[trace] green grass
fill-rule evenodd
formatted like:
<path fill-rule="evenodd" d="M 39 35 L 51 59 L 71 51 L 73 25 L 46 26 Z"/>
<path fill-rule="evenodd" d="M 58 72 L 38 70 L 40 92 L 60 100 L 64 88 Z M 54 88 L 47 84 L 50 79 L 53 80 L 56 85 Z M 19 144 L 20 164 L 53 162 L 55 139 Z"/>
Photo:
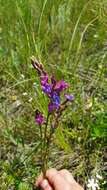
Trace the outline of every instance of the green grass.
<path fill-rule="evenodd" d="M 37 108 L 46 113 L 46 106 L 47 99 L 41 94 L 38 77 L 31 66 L 30 57 L 33 55 L 43 63 L 49 73 L 54 75 L 59 79 L 64 78 L 64 80 L 71 84 L 71 91 L 75 96 L 75 100 L 73 104 L 63 116 L 61 125 L 56 132 L 55 143 L 51 148 L 53 153 L 50 156 L 49 166 L 60 169 L 65 167 L 71 171 L 79 182 L 85 186 L 88 178 L 97 172 L 104 176 L 106 165 L 104 168 L 105 156 L 105 149 L 107 133 L 107 71 L 107 33 L 106 29 L 107 19 L 107 0 L 66 0 L 68 1 L 60 0 L 0 0 L 0 89 L 0 147 L 0 190 L 7 190 L 10 188 L 22 190 L 27 189 L 33 189 L 33 184 L 36 176 L 39 174 L 41 161 L 38 155 L 39 148 L 34 153 L 30 154 L 34 148 L 39 142 L 39 137 L 38 128 L 35 124 L 34 119 L 34 113 Z M 101 189 L 105 189 L 105 185 L 101 183 Z M 28 92 L 26 96 L 23 95 L 24 92 Z M 30 97 L 33 100 L 30 102 Z"/>

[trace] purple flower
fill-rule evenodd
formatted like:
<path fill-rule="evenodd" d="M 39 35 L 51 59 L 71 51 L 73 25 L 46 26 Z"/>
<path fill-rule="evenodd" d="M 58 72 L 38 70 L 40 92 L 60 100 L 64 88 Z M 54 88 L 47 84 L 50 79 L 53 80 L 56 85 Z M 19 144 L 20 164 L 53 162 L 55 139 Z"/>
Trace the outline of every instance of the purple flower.
<path fill-rule="evenodd" d="M 50 84 L 46 83 L 45 85 L 42 85 L 42 89 L 44 93 L 46 93 L 49 97 L 50 95 L 52 90 L 52 86 Z"/>
<path fill-rule="evenodd" d="M 42 125 L 45 121 L 45 119 L 42 114 L 39 110 L 36 110 L 35 115 L 35 121 L 38 125 Z"/>
<path fill-rule="evenodd" d="M 52 102 L 51 101 L 48 105 L 48 109 L 49 113 L 51 113 L 59 108 L 59 106 Z"/>
<path fill-rule="evenodd" d="M 48 110 L 50 113 L 56 110 L 60 107 L 60 97 L 58 93 L 54 92 L 51 94 L 50 100 L 51 98 L 51 101 L 48 106 Z"/>
<path fill-rule="evenodd" d="M 45 70 L 43 65 L 39 62 L 33 57 L 31 58 L 33 67 L 35 68 L 39 76 L 40 80 L 40 81 L 42 92 L 44 92 L 47 96 L 49 100 L 48 107 L 48 117 L 51 114 L 53 114 L 52 121 L 52 127 L 54 128 L 58 126 L 58 122 L 59 118 L 62 114 L 62 113 L 67 107 L 67 105 L 68 101 L 72 101 L 74 100 L 74 96 L 71 94 L 64 94 L 65 98 L 64 102 L 61 102 L 61 93 L 69 87 L 70 85 L 63 80 L 57 81 L 54 76 L 52 76 L 50 77 Z M 37 110 L 36 109 L 35 118 L 35 122 L 39 125 L 46 124 L 48 127 L 48 123 L 44 117 L 42 113 Z M 51 119 L 50 122 L 51 124 Z"/>
<path fill-rule="evenodd" d="M 55 91 L 60 92 L 64 90 L 69 87 L 68 83 L 64 82 L 66 81 L 60 80 L 62 81 L 57 82 L 54 88 Z"/>
<path fill-rule="evenodd" d="M 60 97 L 58 93 L 54 92 L 53 93 L 51 96 L 51 99 L 53 103 L 57 106 L 61 105 L 60 104 Z"/>
<path fill-rule="evenodd" d="M 74 95 L 70 94 L 65 94 L 66 100 L 71 101 L 75 100 L 74 99 Z"/>

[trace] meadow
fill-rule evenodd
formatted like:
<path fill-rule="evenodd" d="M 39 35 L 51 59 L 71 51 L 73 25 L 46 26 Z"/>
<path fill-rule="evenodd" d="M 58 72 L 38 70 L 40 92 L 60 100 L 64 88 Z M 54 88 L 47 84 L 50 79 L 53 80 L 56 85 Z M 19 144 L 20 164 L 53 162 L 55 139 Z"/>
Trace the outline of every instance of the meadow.
<path fill-rule="evenodd" d="M 89 179 L 96 179 L 100 189 L 105 190 L 106 186 L 107 154 L 106 156 L 107 128 L 107 28 L 107 0 L 31 0 L 0 0 L 0 190 L 31 190 L 35 189 L 34 182 L 40 172 L 41 162 L 41 157 L 38 144 L 39 142 L 39 130 L 34 118 L 36 109 L 40 109 L 43 113 L 47 113 L 46 106 L 47 99 L 41 91 L 40 84 L 37 74 L 31 64 L 31 58 L 33 54 L 44 66 L 49 74 L 53 74 L 59 80 L 63 79 L 71 85 L 70 89 L 75 98 L 74 102 L 68 108 L 61 119 L 61 123 L 56 130 L 51 147 L 51 153 L 49 158 L 48 167 L 54 167 L 58 169 L 66 168 L 70 171 L 78 182 L 86 189 L 97 190 L 97 187 L 88 188 L 87 186 Z"/>

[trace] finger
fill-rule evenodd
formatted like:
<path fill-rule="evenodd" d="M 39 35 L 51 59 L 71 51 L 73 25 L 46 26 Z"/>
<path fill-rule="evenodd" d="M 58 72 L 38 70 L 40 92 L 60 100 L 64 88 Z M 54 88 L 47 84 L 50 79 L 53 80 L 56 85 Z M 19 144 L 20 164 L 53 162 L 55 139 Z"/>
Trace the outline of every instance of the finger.
<path fill-rule="evenodd" d="M 61 189 L 68 190 L 69 189 L 69 185 L 64 178 L 65 177 L 62 177 L 60 173 L 57 173 L 59 172 L 55 169 L 51 169 L 46 172 L 46 176 L 49 182 L 52 186 L 54 189 Z"/>
<path fill-rule="evenodd" d="M 36 186 L 38 187 L 43 180 L 43 174 L 41 174 L 37 179 L 35 183 Z"/>
<path fill-rule="evenodd" d="M 50 185 L 47 179 L 45 179 L 40 183 L 40 187 L 44 190 L 53 190 L 53 189 Z"/>
<path fill-rule="evenodd" d="M 72 184 L 69 186 L 72 186 L 72 190 L 75 189 L 83 190 L 83 188 L 76 182 L 74 178 L 68 170 L 64 169 L 62 170 L 59 171 L 59 172 L 61 176 L 63 176 L 66 181 L 70 184 Z"/>
<path fill-rule="evenodd" d="M 49 181 L 52 185 L 54 177 L 58 174 L 58 171 L 54 168 L 50 168 L 52 169 L 47 170 L 46 175 L 47 179 L 49 179 Z"/>
<path fill-rule="evenodd" d="M 71 183 L 75 183 L 75 180 L 69 171 L 65 169 L 63 169 L 57 172 L 62 176 L 62 178 L 63 176 L 66 181 L 67 179 L 67 182 L 71 184 Z"/>
<path fill-rule="evenodd" d="M 59 172 L 54 168 L 50 168 L 52 169 L 48 169 L 46 172 L 46 175 L 51 175 L 49 174 L 53 175 L 51 174 L 55 175 Z"/>

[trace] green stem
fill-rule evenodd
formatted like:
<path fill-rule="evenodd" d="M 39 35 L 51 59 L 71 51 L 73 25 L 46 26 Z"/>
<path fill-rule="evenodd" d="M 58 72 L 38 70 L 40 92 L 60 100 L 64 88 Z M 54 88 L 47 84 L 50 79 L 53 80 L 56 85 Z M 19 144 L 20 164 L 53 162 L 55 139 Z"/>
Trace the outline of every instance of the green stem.
<path fill-rule="evenodd" d="M 45 145 L 47 133 L 47 129 L 48 125 L 49 117 L 50 114 L 48 113 L 45 126 L 44 137 L 44 145 Z"/>
<path fill-rule="evenodd" d="M 39 128 L 40 126 L 40 137 L 42 140 L 43 135 L 42 134 L 42 128 L 40 124 Z"/>
<path fill-rule="evenodd" d="M 45 166 L 47 170 L 47 165 L 49 156 L 49 152 L 50 148 L 49 150 L 50 146 L 53 132 L 51 128 L 50 130 L 50 134 L 47 140 L 46 146 L 45 157 Z"/>
<path fill-rule="evenodd" d="M 42 155 L 43 160 L 42 161 L 42 171 L 45 178 L 46 170 L 46 159 L 45 161 L 46 157 L 46 152 L 47 138 L 47 130 L 49 118 L 50 114 L 48 113 L 45 126 L 44 135 L 44 142 L 43 146 L 44 152 Z"/>
<path fill-rule="evenodd" d="M 43 138 L 42 127 L 43 126 L 39 125 L 40 131 L 40 139 L 41 145 L 40 149 L 41 159 L 41 163 L 43 163 L 43 155 L 42 157 L 43 153 Z"/>
<path fill-rule="evenodd" d="M 54 131 L 52 127 L 50 125 L 50 133 L 47 139 L 45 153 L 44 157 L 45 163 L 45 172 L 47 169 L 47 167 L 49 155 L 50 147 L 52 136 L 54 133 Z"/>

